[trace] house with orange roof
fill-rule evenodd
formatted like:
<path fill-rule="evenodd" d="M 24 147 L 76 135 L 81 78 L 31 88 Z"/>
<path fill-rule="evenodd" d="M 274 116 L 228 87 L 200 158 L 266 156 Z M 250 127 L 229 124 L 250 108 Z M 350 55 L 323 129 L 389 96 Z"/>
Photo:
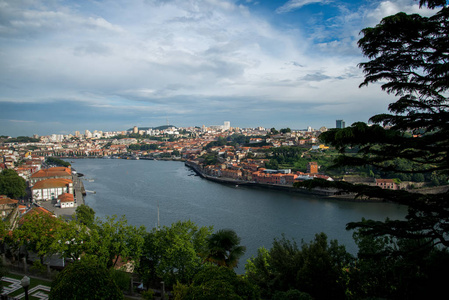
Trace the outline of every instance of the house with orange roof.
<path fill-rule="evenodd" d="M 62 208 L 73 207 L 75 206 L 74 198 L 74 194 L 64 193 L 58 196 L 57 204 Z"/>
<path fill-rule="evenodd" d="M 31 175 L 30 181 L 30 185 L 33 185 L 39 181 L 49 179 L 72 179 L 72 175 L 71 168 L 61 167 L 54 167 L 52 168 L 42 169 L 38 171 Z"/>
<path fill-rule="evenodd" d="M 73 194 L 73 183 L 71 179 L 59 178 L 48 179 L 39 181 L 35 183 L 31 189 L 32 193 L 32 197 L 34 201 L 41 201 L 54 200 L 58 198 L 61 194 L 68 193 Z"/>

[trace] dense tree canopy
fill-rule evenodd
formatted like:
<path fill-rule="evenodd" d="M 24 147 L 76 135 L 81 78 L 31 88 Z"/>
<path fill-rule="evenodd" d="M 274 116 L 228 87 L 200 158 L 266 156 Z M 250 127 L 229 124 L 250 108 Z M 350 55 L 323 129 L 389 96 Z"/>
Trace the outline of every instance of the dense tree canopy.
<path fill-rule="evenodd" d="M 211 299 L 218 300 L 240 300 L 244 299 L 253 300 L 260 299 L 258 288 L 254 284 L 250 283 L 247 279 L 237 275 L 234 271 L 226 267 L 214 266 L 207 266 L 196 274 L 191 285 L 187 287 L 179 285 L 175 286 L 175 299 L 192 300 L 207 300 Z"/>
<path fill-rule="evenodd" d="M 58 232 L 64 232 L 68 225 L 61 219 L 47 213 L 35 211 L 31 210 L 22 218 L 20 227 L 14 231 L 14 239 L 21 244 L 25 244 L 29 251 L 32 251 L 40 256 L 42 262 L 46 256 L 50 255 L 56 252 L 53 246 L 57 243 L 56 234 Z"/>
<path fill-rule="evenodd" d="M 286 292 L 290 290 L 297 290 L 309 294 L 315 299 L 345 299 L 345 294 L 344 271 L 345 267 L 349 267 L 353 261 L 353 257 L 346 251 L 344 246 L 339 245 L 335 240 L 328 242 L 327 237 L 324 233 L 316 235 L 314 240 L 309 243 L 303 242 L 300 248 L 295 241 L 290 241 L 284 237 L 274 240 L 272 248 L 268 250 L 261 248 L 258 251 L 258 255 L 250 259 L 245 267 L 247 278 L 253 283 L 259 286 L 264 298 L 271 298 L 278 291 Z"/>
<path fill-rule="evenodd" d="M 96 264 L 94 261 L 84 259 L 70 264 L 56 277 L 52 284 L 49 299 L 53 300 L 62 299 L 111 299 L 109 300 L 123 299 L 123 294 L 111 276 L 110 272 L 103 266 Z"/>
<path fill-rule="evenodd" d="M 203 266 L 203 258 L 200 256 L 207 251 L 206 238 L 212 233 L 212 227 L 199 227 L 190 221 L 178 221 L 169 227 L 155 228 L 145 236 L 145 244 L 143 253 L 141 273 L 146 281 L 160 279 L 164 280 L 167 286 L 172 286 L 177 280 L 181 283 L 189 283 L 193 277 Z"/>
<path fill-rule="evenodd" d="M 0 195 L 5 195 L 13 199 L 17 199 L 26 196 L 26 181 L 21 177 L 17 173 L 17 172 L 11 169 L 4 169 L 0 174 Z"/>
<path fill-rule="evenodd" d="M 82 205 L 77 206 L 76 211 L 75 217 L 78 222 L 89 227 L 93 227 L 95 220 L 95 212 L 92 208 L 87 205 L 82 204 Z"/>
<path fill-rule="evenodd" d="M 105 220 L 97 220 L 94 227 L 90 235 L 90 254 L 96 256 L 99 261 L 109 268 L 111 267 L 115 267 L 121 258 L 125 262 L 129 260 L 138 263 L 138 262 L 143 250 L 144 238 L 146 231 L 144 226 L 137 227 L 132 225 L 129 225 L 125 217 L 117 218 L 117 216 L 107 216 Z"/>

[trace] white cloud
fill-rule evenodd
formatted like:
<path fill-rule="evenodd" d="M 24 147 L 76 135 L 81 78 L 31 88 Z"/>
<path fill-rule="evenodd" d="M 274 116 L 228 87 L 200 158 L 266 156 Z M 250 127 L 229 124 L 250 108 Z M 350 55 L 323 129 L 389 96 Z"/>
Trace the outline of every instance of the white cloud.
<path fill-rule="evenodd" d="M 283 13 L 287 13 L 294 10 L 298 9 L 306 5 L 308 5 L 314 3 L 328 3 L 331 1 L 327 0 L 289 0 L 289 1 L 280 7 L 276 9 L 276 12 L 281 14 Z"/>
<path fill-rule="evenodd" d="M 383 92 L 357 88 L 363 78 L 363 74 L 356 66 L 362 59 L 356 44 L 359 30 L 400 7 L 414 10 L 413 1 L 380 2 L 374 7 L 360 7 L 356 12 L 339 5 L 337 16 L 328 20 L 311 35 L 307 36 L 303 28 L 279 29 L 270 19 L 254 13 L 250 8 L 231 0 L 167 0 L 163 1 L 145 0 L 112 0 L 80 2 L 0 0 L 0 36 L 3 40 L 0 50 L 0 104 L 13 102 L 44 103 L 63 100 L 116 113 L 122 111 L 128 114 L 186 114 L 186 118 L 195 119 L 195 114 L 240 113 L 247 111 L 288 112 L 290 107 L 301 111 L 301 106 L 313 103 L 313 107 L 332 114 L 332 107 L 345 107 L 346 111 L 363 108 L 367 104 L 353 105 L 358 101 L 375 101 Z M 282 7 L 295 9 L 312 1 L 289 1 Z M 377 100 L 380 107 L 384 102 Z M 256 4 L 249 0 L 248 5 Z"/>

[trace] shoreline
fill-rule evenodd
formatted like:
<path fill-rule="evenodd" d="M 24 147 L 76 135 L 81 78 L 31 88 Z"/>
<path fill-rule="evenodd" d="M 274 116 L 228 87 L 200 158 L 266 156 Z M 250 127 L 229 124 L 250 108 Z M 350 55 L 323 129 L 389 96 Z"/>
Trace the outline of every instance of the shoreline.
<path fill-rule="evenodd" d="M 246 186 L 252 188 L 256 188 L 276 190 L 291 193 L 305 194 L 312 195 L 331 200 L 354 202 L 375 203 L 388 202 L 382 199 L 366 198 L 356 198 L 356 194 L 343 194 L 339 195 L 337 189 L 325 189 L 315 188 L 311 190 L 304 188 L 296 188 L 292 186 L 259 183 L 248 181 L 232 179 L 233 178 L 216 177 L 208 175 L 202 172 L 197 164 L 181 158 L 177 159 L 169 158 L 140 158 L 140 160 L 150 160 L 173 161 L 184 162 L 185 165 L 192 170 L 199 176 L 204 179 L 222 184 L 240 186 Z M 78 157 L 61 157 L 65 159 L 104 159 L 106 158 L 97 156 L 85 157 Z M 131 158 L 121 158 L 115 158 L 115 159 L 136 160 Z M 415 190 L 409 192 L 419 192 Z M 86 194 L 83 191 L 83 196 Z M 112 157 L 107 159 L 114 159 Z"/>
<path fill-rule="evenodd" d="M 331 190 L 327 189 L 320 189 L 316 188 L 312 190 L 306 189 L 296 188 L 292 186 L 279 185 L 269 184 L 265 184 L 228 178 L 223 178 L 211 176 L 203 173 L 197 165 L 188 161 L 185 161 L 185 165 L 195 172 L 199 176 L 207 180 L 213 181 L 218 183 L 231 185 L 252 187 L 265 189 L 278 190 L 291 193 L 295 193 L 313 195 L 328 199 L 349 201 L 352 202 L 364 202 L 368 203 L 371 202 L 373 203 L 386 202 L 381 199 L 356 199 L 354 195 L 335 195 L 339 191 L 336 189 Z"/>

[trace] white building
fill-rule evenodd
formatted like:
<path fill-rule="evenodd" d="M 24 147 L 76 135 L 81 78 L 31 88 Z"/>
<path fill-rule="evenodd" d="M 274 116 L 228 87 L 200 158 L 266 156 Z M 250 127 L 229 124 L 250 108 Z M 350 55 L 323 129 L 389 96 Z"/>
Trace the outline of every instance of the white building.
<path fill-rule="evenodd" d="M 32 192 L 32 197 L 34 201 L 40 201 L 55 200 L 61 195 L 65 193 L 73 194 L 73 184 L 72 180 L 60 178 L 54 179 L 48 179 L 39 181 L 31 188 Z"/>

